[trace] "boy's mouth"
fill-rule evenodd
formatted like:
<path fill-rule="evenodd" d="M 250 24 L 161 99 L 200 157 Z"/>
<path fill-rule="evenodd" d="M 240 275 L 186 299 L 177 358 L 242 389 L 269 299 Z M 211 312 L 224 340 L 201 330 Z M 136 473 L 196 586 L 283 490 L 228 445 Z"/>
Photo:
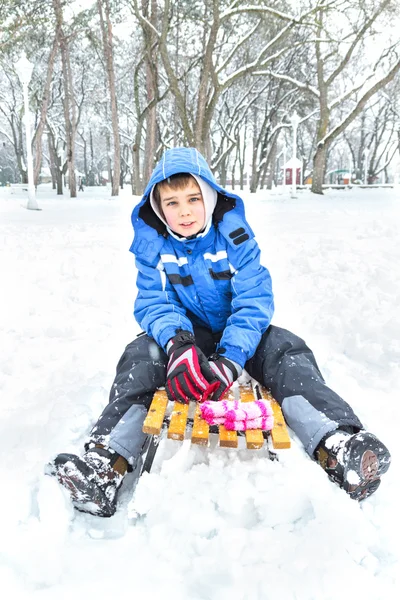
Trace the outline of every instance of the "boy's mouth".
<path fill-rule="evenodd" d="M 191 226 L 196 222 L 194 221 L 187 223 L 181 223 L 180 226 L 183 227 L 189 227 Z"/>

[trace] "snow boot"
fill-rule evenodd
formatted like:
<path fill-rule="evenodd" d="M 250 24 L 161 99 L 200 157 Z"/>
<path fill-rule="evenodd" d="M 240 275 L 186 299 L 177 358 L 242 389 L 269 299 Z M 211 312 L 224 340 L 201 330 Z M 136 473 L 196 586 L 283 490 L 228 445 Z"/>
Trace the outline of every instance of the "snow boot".
<path fill-rule="evenodd" d="M 338 429 L 325 436 L 315 451 L 316 459 L 331 479 L 348 493 L 352 499 L 363 500 L 376 491 L 380 484 L 380 477 L 389 469 L 391 458 L 388 449 L 372 434 L 363 430 L 354 434 Z"/>
<path fill-rule="evenodd" d="M 60 484 L 67 489 L 71 496 L 72 501 L 76 509 L 98 516 L 110 517 L 116 512 L 117 494 L 128 468 L 128 463 L 125 458 L 110 449 L 100 446 L 96 446 L 85 453 L 82 458 L 73 454 L 59 454 L 51 464 L 48 473 L 57 477 Z"/>

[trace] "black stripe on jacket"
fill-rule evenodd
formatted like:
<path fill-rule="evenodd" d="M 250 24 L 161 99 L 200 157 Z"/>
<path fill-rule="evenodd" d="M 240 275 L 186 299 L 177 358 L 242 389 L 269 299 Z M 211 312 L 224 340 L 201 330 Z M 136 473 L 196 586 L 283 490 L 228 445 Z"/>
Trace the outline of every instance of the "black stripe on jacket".
<path fill-rule="evenodd" d="M 182 277 L 181 275 L 177 274 L 169 274 L 167 273 L 168 280 L 169 280 L 171 284 L 175 285 L 179 284 L 184 286 L 185 287 L 186 287 L 193 284 L 194 283 L 191 275 L 184 276 Z"/>
<path fill-rule="evenodd" d="M 233 275 L 230 270 L 228 270 L 217 272 L 213 271 L 210 267 L 209 271 L 210 275 L 213 280 L 230 280 L 233 276 Z"/>

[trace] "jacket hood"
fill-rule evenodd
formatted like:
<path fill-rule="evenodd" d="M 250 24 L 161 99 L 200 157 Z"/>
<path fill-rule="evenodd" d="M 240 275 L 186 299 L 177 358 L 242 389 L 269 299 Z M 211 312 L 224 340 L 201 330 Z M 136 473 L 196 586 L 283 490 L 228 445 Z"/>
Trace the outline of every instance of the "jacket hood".
<path fill-rule="evenodd" d="M 217 183 L 204 157 L 194 148 L 189 148 L 180 147 L 166 150 L 161 159 L 155 167 L 151 177 L 144 192 L 143 197 L 147 197 L 150 193 L 154 185 L 174 174 L 179 173 L 188 173 L 199 176 L 214 188 L 217 192 L 224 190 Z"/>
<path fill-rule="evenodd" d="M 202 180 L 217 192 L 218 201 L 214 212 L 214 216 L 221 214 L 217 221 L 225 221 L 224 216 L 227 209 L 231 211 L 231 224 L 226 226 L 228 238 L 230 232 L 234 231 L 234 222 L 238 222 L 238 227 L 244 225 L 248 236 L 255 237 L 245 219 L 243 200 L 240 197 L 227 191 L 217 183 L 204 157 L 194 148 L 179 147 L 166 150 L 161 159 L 155 167 L 141 199 L 133 210 L 131 220 L 136 235 L 130 249 L 135 254 L 155 255 L 162 245 L 166 229 L 165 224 L 154 211 L 150 203 L 150 196 L 154 186 L 158 183 L 177 173 L 189 173 Z M 137 235 L 139 230 L 147 237 L 146 241 L 142 236 L 140 240 Z M 219 211 L 220 200 L 224 200 L 225 208 Z M 234 245 L 233 238 L 228 241 Z"/>
<path fill-rule="evenodd" d="M 196 176 L 200 178 L 213 188 L 217 192 L 224 194 L 228 194 L 222 187 L 218 185 L 204 157 L 194 148 L 189 148 L 180 147 L 166 150 L 161 159 L 155 167 L 143 194 L 141 201 L 136 206 L 133 211 L 132 218 L 133 225 L 136 225 L 133 221 L 134 216 L 137 217 L 140 209 L 148 199 L 154 186 L 158 183 L 177 173 L 188 173 Z"/>

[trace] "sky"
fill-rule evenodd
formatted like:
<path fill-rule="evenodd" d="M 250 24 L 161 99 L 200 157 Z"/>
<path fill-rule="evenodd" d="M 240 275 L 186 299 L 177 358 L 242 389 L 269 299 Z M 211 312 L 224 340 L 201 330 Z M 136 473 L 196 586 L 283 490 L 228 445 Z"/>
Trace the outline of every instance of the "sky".
<path fill-rule="evenodd" d="M 76 512 L 59 484 L 44 473 L 45 465 L 59 452 L 81 453 L 86 436 L 106 403 L 120 354 L 139 331 L 132 314 L 135 291 L 134 257 L 128 251 L 131 241 L 130 211 L 137 200 L 127 189 L 115 200 L 107 188 L 84 189 L 76 200 L 55 196 L 49 185 L 41 185 L 37 196 L 41 211 L 25 211 L 26 196 L 0 187 L 0 267 L 2 275 L 0 302 L 0 387 L 2 403 L 0 414 L 0 594 L 3 598 L 38 600 L 77 600 L 139 597 L 184 600 L 298 600 L 398 600 L 400 546 L 397 532 L 399 487 L 399 451 L 398 447 L 400 344 L 400 249 L 399 242 L 400 188 L 332 191 L 321 197 L 302 190 L 295 199 L 281 189 L 244 195 L 247 216 L 261 247 L 263 264 L 271 271 L 276 302 L 273 323 L 296 332 L 312 347 L 327 383 L 351 404 L 366 427 L 388 445 L 394 461 L 377 493 L 359 505 L 328 480 L 322 469 L 306 455 L 298 439 L 291 433 L 292 449 L 279 451 L 279 461 L 268 461 L 266 449 L 257 451 L 218 449 L 215 439 L 209 448 L 191 447 L 190 442 L 162 441 L 151 473 L 143 475 L 136 487 L 131 475 L 124 485 L 116 515 L 108 520 Z"/>

